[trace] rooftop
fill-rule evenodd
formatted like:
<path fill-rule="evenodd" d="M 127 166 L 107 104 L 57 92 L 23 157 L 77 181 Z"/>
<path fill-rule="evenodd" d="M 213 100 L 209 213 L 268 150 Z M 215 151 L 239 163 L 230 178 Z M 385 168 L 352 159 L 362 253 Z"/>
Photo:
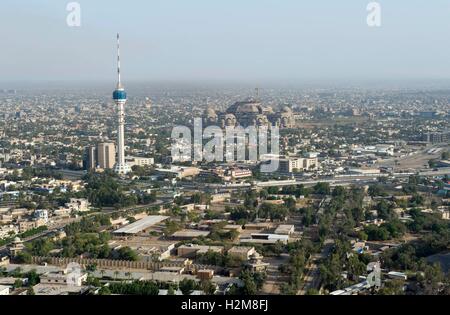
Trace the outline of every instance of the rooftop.
<path fill-rule="evenodd" d="M 119 234 L 135 234 L 140 232 L 169 218 L 168 216 L 162 216 L 156 215 L 154 216 L 148 216 L 144 218 L 126 226 L 115 231 L 114 232 L 114 233 Z"/>
<path fill-rule="evenodd" d="M 174 237 L 189 238 L 191 238 L 203 236 L 207 236 L 211 233 L 208 231 L 189 230 L 183 230 L 175 232 L 172 236 Z"/>

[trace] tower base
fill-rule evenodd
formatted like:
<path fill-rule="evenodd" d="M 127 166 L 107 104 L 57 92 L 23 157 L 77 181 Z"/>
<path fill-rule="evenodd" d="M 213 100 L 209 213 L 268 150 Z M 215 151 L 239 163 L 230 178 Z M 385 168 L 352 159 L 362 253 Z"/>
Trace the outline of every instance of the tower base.
<path fill-rule="evenodd" d="M 120 164 L 118 163 L 114 165 L 114 169 L 113 169 L 115 173 L 123 175 L 128 173 L 131 172 L 131 169 L 129 165 L 125 164 Z"/>

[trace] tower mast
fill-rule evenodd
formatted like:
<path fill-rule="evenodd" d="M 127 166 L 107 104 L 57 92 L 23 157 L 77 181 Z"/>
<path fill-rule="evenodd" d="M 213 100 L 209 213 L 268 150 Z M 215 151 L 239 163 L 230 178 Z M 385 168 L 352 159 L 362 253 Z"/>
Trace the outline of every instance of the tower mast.
<path fill-rule="evenodd" d="M 118 120 L 118 133 L 117 148 L 118 158 L 117 162 L 114 167 L 114 171 L 119 174 L 126 174 L 130 172 L 130 167 L 126 164 L 125 157 L 125 144 L 124 129 L 125 117 L 124 106 L 127 100 L 127 95 L 121 83 L 121 75 L 120 68 L 121 70 L 120 57 L 120 38 L 118 33 L 117 35 L 117 85 L 116 89 L 113 93 L 113 99 L 117 106 Z"/>

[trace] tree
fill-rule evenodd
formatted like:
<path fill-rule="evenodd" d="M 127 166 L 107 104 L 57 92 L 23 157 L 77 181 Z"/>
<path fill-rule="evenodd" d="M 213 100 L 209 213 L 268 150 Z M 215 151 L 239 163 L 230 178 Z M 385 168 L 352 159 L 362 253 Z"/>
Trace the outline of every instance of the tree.
<path fill-rule="evenodd" d="M 14 258 L 15 261 L 20 264 L 30 264 L 31 262 L 31 255 L 29 253 L 25 252 L 19 252 Z"/>
<path fill-rule="evenodd" d="M 291 211 L 291 212 L 296 210 L 296 202 L 292 197 L 288 197 L 290 198 L 284 199 L 285 206 Z"/>
<path fill-rule="evenodd" d="M 103 286 L 102 289 L 101 287 L 98 293 L 100 295 L 111 295 L 111 291 L 110 290 L 107 286 Z"/>
<path fill-rule="evenodd" d="M 340 186 L 336 186 L 333 190 L 332 195 L 334 197 L 345 197 L 346 193 L 346 189 L 344 187 Z"/>
<path fill-rule="evenodd" d="M 91 275 L 88 275 L 86 282 L 86 283 L 88 286 L 99 287 L 101 286 L 99 279 L 96 278 Z"/>
<path fill-rule="evenodd" d="M 263 204 L 262 204 L 258 212 L 259 217 L 269 219 L 273 221 L 276 220 L 285 220 L 285 219 L 288 214 L 288 209 L 284 206 L 265 203 Z"/>
<path fill-rule="evenodd" d="M 95 264 L 90 264 L 86 266 L 86 269 L 87 271 L 92 273 L 96 271 L 97 267 L 97 265 Z"/>
<path fill-rule="evenodd" d="M 379 295 L 404 295 L 404 281 L 400 280 L 391 280 L 385 282 L 383 287 L 376 293 Z"/>
<path fill-rule="evenodd" d="M 329 195 L 331 190 L 330 187 L 329 183 L 319 182 L 313 188 L 313 190 L 315 194 L 324 195 Z"/>
<path fill-rule="evenodd" d="M 241 206 L 239 206 L 231 210 L 230 217 L 231 220 L 238 221 L 242 220 L 247 221 L 251 221 L 254 219 L 255 215 L 256 214 L 252 211 L 250 211 L 245 208 Z"/>
<path fill-rule="evenodd" d="M 209 280 L 205 280 L 207 281 L 202 281 L 200 286 L 203 292 L 208 295 L 214 295 L 217 289 L 215 285 Z"/>
<path fill-rule="evenodd" d="M 139 258 L 137 253 L 129 247 L 122 247 L 119 249 L 114 253 L 113 252 L 113 257 L 116 259 L 122 260 L 133 261 L 137 261 Z"/>
<path fill-rule="evenodd" d="M 354 278 L 354 279 L 358 279 L 359 276 L 363 275 L 366 270 L 366 265 L 362 262 L 359 259 L 358 255 L 354 254 L 348 258 L 347 265 L 347 270 L 350 276 Z"/>
<path fill-rule="evenodd" d="M 244 280 L 244 285 L 242 288 L 242 295 L 256 295 L 257 292 L 258 294 L 258 290 L 255 282 L 251 276 L 246 275 L 242 277 L 243 282 Z"/>
<path fill-rule="evenodd" d="M 179 284 L 179 288 L 181 291 L 183 295 L 191 295 L 193 291 L 197 288 L 197 285 L 195 281 L 191 279 L 184 278 Z"/>
<path fill-rule="evenodd" d="M 172 285 L 169 285 L 167 295 L 175 295 L 175 291 Z"/>
<path fill-rule="evenodd" d="M 424 274 L 424 277 L 421 283 L 424 289 L 424 293 L 427 295 L 435 295 L 439 294 L 440 284 L 443 281 L 444 277 L 441 269 L 439 264 L 437 263 L 431 266 L 426 266 Z"/>
<path fill-rule="evenodd" d="M 280 286 L 280 293 L 283 295 L 296 295 L 298 291 L 298 289 L 293 286 L 293 285 L 289 283 L 283 282 Z"/>
<path fill-rule="evenodd" d="M 241 295 L 256 295 L 263 285 L 265 280 L 265 275 L 261 273 L 256 272 L 254 273 L 249 270 L 246 270 L 242 271 L 239 277 L 242 281 L 244 284 L 242 288 L 240 290 Z"/>
<path fill-rule="evenodd" d="M 18 288 L 22 287 L 23 285 L 23 281 L 20 279 L 16 279 L 13 286 L 15 289 Z"/>
<path fill-rule="evenodd" d="M 317 289 L 313 288 L 309 288 L 306 292 L 306 295 L 320 295 L 320 293 Z"/>
<path fill-rule="evenodd" d="M 32 270 L 25 274 L 25 276 L 28 280 L 28 284 L 29 286 L 33 286 L 39 283 L 40 282 L 40 278 L 35 269 Z"/>
<path fill-rule="evenodd" d="M 386 194 L 383 188 L 380 184 L 373 184 L 375 185 L 370 185 L 368 190 L 368 194 L 372 197 L 379 196 L 385 196 Z"/>
<path fill-rule="evenodd" d="M 27 290 L 26 295 L 35 295 L 35 292 L 32 286 L 30 286 Z"/>
<path fill-rule="evenodd" d="M 314 210 L 310 207 L 305 207 L 307 208 L 303 208 L 301 211 L 303 215 L 302 220 L 302 224 L 306 226 L 307 227 L 314 223 Z"/>

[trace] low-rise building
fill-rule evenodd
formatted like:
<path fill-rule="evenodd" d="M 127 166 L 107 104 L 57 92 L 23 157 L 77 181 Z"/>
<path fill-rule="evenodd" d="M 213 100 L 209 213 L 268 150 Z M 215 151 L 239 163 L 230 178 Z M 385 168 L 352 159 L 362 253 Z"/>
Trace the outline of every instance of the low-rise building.
<path fill-rule="evenodd" d="M 235 257 L 243 261 L 245 261 L 249 260 L 252 255 L 256 253 L 256 251 L 254 247 L 239 246 L 235 246 L 231 248 L 227 252 L 229 256 Z"/>
<path fill-rule="evenodd" d="M 286 235 L 292 235 L 295 231 L 295 226 L 293 225 L 286 225 L 282 224 L 277 227 L 274 232 L 275 234 Z"/>
<path fill-rule="evenodd" d="M 287 244 L 289 240 L 289 236 L 287 235 L 270 234 L 260 233 L 253 233 L 250 238 L 242 238 L 240 239 L 240 243 L 261 244 L 275 244 L 279 242 L 283 244 Z"/>
<path fill-rule="evenodd" d="M 71 198 L 69 203 L 67 203 L 64 205 L 72 211 L 79 212 L 85 212 L 90 210 L 90 204 L 88 200 L 83 198 Z"/>
<path fill-rule="evenodd" d="M 34 218 L 40 220 L 41 220 L 46 223 L 48 222 L 48 210 L 40 209 L 36 209 L 34 213 Z"/>
<path fill-rule="evenodd" d="M 210 246 L 204 245 L 188 244 L 186 245 L 182 245 L 177 248 L 177 254 L 179 257 L 190 258 L 195 258 L 197 255 L 202 254 L 209 252 L 223 253 L 225 247 L 221 246 Z"/>
<path fill-rule="evenodd" d="M 10 293 L 10 287 L 8 286 L 0 285 L 0 296 L 2 296 L 9 295 Z"/>
<path fill-rule="evenodd" d="M 175 239 L 179 239 L 188 240 L 200 237 L 207 237 L 210 233 L 209 231 L 191 230 L 180 230 L 182 231 L 178 231 L 171 235 L 171 237 Z"/>
<path fill-rule="evenodd" d="M 55 272 L 48 272 L 40 276 L 40 283 L 44 285 L 46 284 L 59 285 L 73 286 L 80 287 L 82 286 L 83 282 L 87 280 L 87 273 L 80 272 L 75 272 L 71 270 L 65 269 L 66 270 Z"/>

